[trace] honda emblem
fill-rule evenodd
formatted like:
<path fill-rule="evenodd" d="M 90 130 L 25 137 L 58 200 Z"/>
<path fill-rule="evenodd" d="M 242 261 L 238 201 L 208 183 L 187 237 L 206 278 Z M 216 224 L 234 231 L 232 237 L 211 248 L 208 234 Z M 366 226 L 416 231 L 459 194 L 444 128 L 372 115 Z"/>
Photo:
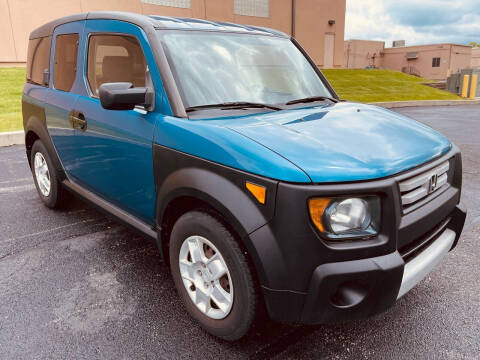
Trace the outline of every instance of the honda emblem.
<path fill-rule="evenodd" d="M 438 176 L 439 175 L 435 174 L 431 176 L 429 181 L 428 192 L 429 194 L 433 192 L 437 189 L 438 177 Z"/>

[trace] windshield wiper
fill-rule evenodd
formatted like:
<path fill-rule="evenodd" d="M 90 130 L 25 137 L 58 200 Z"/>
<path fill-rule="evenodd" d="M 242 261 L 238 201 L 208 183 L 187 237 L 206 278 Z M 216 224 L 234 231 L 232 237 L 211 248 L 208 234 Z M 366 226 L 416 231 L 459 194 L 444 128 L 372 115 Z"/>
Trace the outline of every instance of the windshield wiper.
<path fill-rule="evenodd" d="M 239 108 L 266 108 L 277 111 L 281 110 L 283 109 L 275 105 L 259 103 L 251 102 L 225 102 L 223 103 L 213 104 L 201 105 L 189 107 L 188 106 L 185 110 L 189 112 L 201 109 L 216 108 L 228 109 L 228 108 L 232 109 Z"/>
<path fill-rule="evenodd" d="M 323 96 L 311 96 L 313 97 L 309 97 L 298 99 L 292 100 L 285 103 L 286 105 L 290 105 L 294 104 L 303 103 L 313 102 L 316 101 L 329 100 L 335 103 L 340 102 L 336 99 L 331 97 Z"/>

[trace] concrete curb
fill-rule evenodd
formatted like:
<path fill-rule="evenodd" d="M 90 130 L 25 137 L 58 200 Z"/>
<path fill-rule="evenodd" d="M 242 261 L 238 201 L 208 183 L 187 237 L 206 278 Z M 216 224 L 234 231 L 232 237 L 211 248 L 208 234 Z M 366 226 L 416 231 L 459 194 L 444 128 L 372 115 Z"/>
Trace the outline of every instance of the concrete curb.
<path fill-rule="evenodd" d="M 475 100 L 428 100 L 408 101 L 386 102 L 382 102 L 370 103 L 371 105 L 375 105 L 389 109 L 393 108 L 410 107 L 418 107 L 439 106 L 443 106 L 466 105 L 480 105 L 480 98 Z"/>
<path fill-rule="evenodd" d="M 24 131 L 15 131 L 13 132 L 0 132 L 0 147 L 20 144 L 24 144 L 25 140 Z"/>

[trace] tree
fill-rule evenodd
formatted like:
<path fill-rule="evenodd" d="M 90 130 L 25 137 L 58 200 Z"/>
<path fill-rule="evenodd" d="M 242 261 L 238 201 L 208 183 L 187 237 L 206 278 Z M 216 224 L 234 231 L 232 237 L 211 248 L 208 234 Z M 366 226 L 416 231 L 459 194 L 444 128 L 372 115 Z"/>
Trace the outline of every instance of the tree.
<path fill-rule="evenodd" d="M 480 42 L 477 42 L 473 41 L 469 43 L 469 45 L 475 48 L 476 47 L 480 47 Z"/>

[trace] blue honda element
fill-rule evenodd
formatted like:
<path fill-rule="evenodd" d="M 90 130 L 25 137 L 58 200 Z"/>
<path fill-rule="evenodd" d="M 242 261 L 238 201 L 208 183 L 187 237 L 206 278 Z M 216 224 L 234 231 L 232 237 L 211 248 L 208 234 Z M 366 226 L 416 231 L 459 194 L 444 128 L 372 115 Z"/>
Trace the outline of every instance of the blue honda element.
<path fill-rule="evenodd" d="M 170 268 L 177 291 L 188 313 L 208 332 L 226 340 L 240 339 L 264 310 L 273 320 L 295 323 L 325 323 L 364 318 L 386 310 L 424 278 L 458 242 L 466 215 L 460 204 L 462 165 L 459 149 L 439 133 L 415 121 L 378 107 L 341 101 L 324 76 L 294 38 L 272 29 L 192 19 L 140 15 L 116 12 L 92 12 L 54 20 L 30 33 L 26 82 L 22 97 L 26 150 L 39 198 L 51 209 L 67 203 L 71 193 L 78 195 L 154 241 Z"/>

